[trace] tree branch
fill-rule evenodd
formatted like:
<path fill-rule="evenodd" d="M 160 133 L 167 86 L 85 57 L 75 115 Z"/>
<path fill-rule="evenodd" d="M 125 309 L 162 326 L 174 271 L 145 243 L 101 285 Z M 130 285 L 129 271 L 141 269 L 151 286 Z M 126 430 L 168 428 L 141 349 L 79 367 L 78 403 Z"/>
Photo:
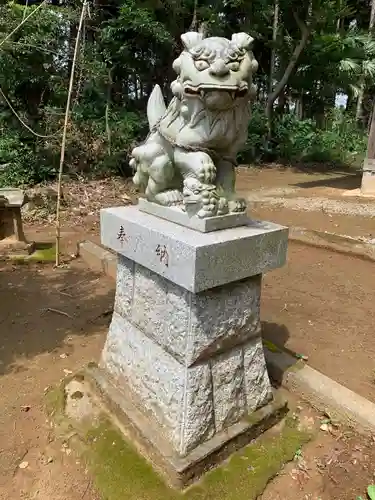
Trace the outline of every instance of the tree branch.
<path fill-rule="evenodd" d="M 268 120 L 269 130 L 270 132 L 271 128 L 271 123 L 273 106 L 275 101 L 281 93 L 284 88 L 288 82 L 291 75 L 295 68 L 297 62 L 302 52 L 307 44 L 308 40 L 312 30 L 311 24 L 306 24 L 300 19 L 296 13 L 293 13 L 295 19 L 301 31 L 301 37 L 293 52 L 291 57 L 282 77 L 275 87 L 273 91 L 268 95 L 266 109 L 266 115 Z"/>

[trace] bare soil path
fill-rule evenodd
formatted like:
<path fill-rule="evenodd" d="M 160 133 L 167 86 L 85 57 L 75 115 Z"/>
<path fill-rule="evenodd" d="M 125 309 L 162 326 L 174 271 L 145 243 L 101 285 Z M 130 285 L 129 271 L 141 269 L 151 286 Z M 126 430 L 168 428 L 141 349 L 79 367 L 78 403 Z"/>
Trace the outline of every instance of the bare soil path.
<path fill-rule="evenodd" d="M 375 296 L 375 263 L 344 255 L 289 242 L 287 265 L 282 269 L 267 274 L 264 280 L 261 310 L 264 336 L 276 344 L 285 346 L 295 352 L 307 355 L 309 364 L 313 367 L 354 391 L 375 402 L 375 351 L 374 336 L 375 314 L 374 304 Z"/>
<path fill-rule="evenodd" d="M 308 229 L 332 232 L 355 237 L 375 238 L 375 218 L 355 215 L 361 211 L 367 213 L 375 212 L 375 199 L 352 198 L 343 196 L 347 192 L 360 186 L 361 174 L 351 171 L 342 171 L 322 172 L 303 169 L 293 169 L 274 166 L 267 168 L 240 168 L 237 177 L 237 183 L 238 189 L 242 196 L 249 198 L 249 213 L 251 217 L 259 219 L 269 220 L 290 226 L 302 227 Z M 334 212 L 341 209 L 342 213 Z"/>

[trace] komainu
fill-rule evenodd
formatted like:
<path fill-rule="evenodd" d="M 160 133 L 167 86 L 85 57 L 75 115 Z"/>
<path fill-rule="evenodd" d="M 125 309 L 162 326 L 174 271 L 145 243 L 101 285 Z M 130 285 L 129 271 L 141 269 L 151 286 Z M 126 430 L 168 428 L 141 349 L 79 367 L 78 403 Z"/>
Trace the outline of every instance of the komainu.
<path fill-rule="evenodd" d="M 184 210 L 196 207 L 194 213 L 201 218 L 246 211 L 246 202 L 235 195 L 235 169 L 237 152 L 246 142 L 251 100 L 254 95 L 253 74 L 259 66 L 250 49 L 253 39 L 245 33 L 234 34 L 231 39 L 216 37 L 204 38 L 199 32 L 188 32 L 181 36 L 184 50 L 173 63 L 173 68 L 177 74 L 176 80 L 172 82 L 171 89 L 174 96 L 167 108 L 160 87 L 155 85 L 148 102 L 147 109 L 150 132 L 145 142 L 133 150 L 130 164 L 136 170 L 133 180 L 136 185 L 143 189 L 148 200 L 165 206 L 178 205 Z"/>

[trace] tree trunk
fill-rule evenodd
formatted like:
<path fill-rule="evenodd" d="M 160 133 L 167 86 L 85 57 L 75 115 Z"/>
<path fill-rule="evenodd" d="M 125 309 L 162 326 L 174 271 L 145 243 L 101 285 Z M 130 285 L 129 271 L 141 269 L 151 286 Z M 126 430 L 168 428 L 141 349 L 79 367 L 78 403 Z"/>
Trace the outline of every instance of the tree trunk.
<path fill-rule="evenodd" d="M 375 23 L 375 0 L 372 0 L 371 5 L 370 21 L 369 26 L 369 32 L 370 34 L 373 30 Z"/>
<path fill-rule="evenodd" d="M 192 21 L 190 26 L 189 31 L 196 31 L 197 29 L 197 14 L 198 0 L 194 0 L 194 5 Z"/>
<path fill-rule="evenodd" d="M 301 94 L 296 100 L 296 104 L 295 109 L 296 115 L 299 120 L 302 120 L 303 118 L 303 95 Z"/>
<path fill-rule="evenodd" d="M 368 159 L 375 159 L 375 100 L 372 111 L 372 114 L 370 122 L 370 130 L 368 139 L 367 156 Z"/>
<path fill-rule="evenodd" d="M 359 84 L 359 92 L 357 100 L 356 111 L 355 118 L 358 123 L 363 121 L 363 103 L 365 87 L 364 85 L 363 78 L 361 78 L 361 80 Z"/>
<path fill-rule="evenodd" d="M 106 130 L 107 136 L 107 152 L 110 157 L 111 154 L 111 130 L 109 122 L 109 118 L 110 108 L 112 100 L 112 87 L 113 83 L 112 76 L 112 69 L 109 69 L 108 72 L 107 94 L 106 102 L 105 115 Z"/>
<path fill-rule="evenodd" d="M 276 48 L 276 43 L 278 32 L 279 10 L 279 0 L 275 0 L 274 9 L 273 29 L 272 38 L 272 44 L 270 64 L 269 81 L 269 90 L 268 88 L 269 96 L 272 92 L 273 88 L 273 82 L 275 71 Z"/>
<path fill-rule="evenodd" d="M 272 134 L 272 118 L 274 102 L 282 92 L 295 68 L 298 59 L 305 47 L 309 38 L 312 28 L 301 21 L 295 16 L 301 30 L 301 38 L 299 42 L 296 46 L 291 57 L 282 77 L 268 97 L 266 107 L 266 114 L 268 125 L 269 135 L 269 139 Z"/>
<path fill-rule="evenodd" d="M 365 86 L 364 75 L 362 75 L 360 79 L 359 86 L 359 93 L 357 101 L 356 112 L 356 120 L 359 124 L 361 121 L 364 125 L 363 108 L 363 103 L 365 90 Z M 375 0 L 371 0 L 371 7 L 369 27 L 368 34 L 370 38 L 374 28 L 375 22 Z"/>

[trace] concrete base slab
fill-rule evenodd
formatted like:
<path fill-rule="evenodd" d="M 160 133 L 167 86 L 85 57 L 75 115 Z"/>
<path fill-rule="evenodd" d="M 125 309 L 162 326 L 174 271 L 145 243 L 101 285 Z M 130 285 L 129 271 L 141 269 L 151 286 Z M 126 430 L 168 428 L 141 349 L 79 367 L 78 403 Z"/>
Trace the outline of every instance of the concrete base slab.
<path fill-rule="evenodd" d="M 139 209 L 144 212 L 195 230 L 204 233 L 247 225 L 249 221 L 246 212 L 238 213 L 233 213 L 212 217 L 202 219 L 196 216 L 190 216 L 179 207 L 167 207 L 149 201 L 143 198 L 140 198 L 138 204 Z"/>
<path fill-rule="evenodd" d="M 162 474 L 171 486 L 181 489 L 196 481 L 202 474 L 227 458 L 235 451 L 243 447 L 279 421 L 288 412 L 287 403 L 279 394 L 275 394 L 273 402 L 252 413 L 248 419 L 245 418 L 197 447 L 187 455 L 183 457 L 177 455 L 168 442 L 163 437 L 163 429 L 158 427 L 158 424 L 145 413 L 141 411 L 134 394 L 130 394 L 126 387 L 119 388 L 107 374 L 98 367 L 90 366 L 85 373 L 85 378 L 89 383 L 96 396 L 99 396 L 113 423 L 126 435 L 127 439 L 131 438 L 136 447 Z"/>
<path fill-rule="evenodd" d="M 289 239 L 294 242 L 308 245 L 319 248 L 323 248 L 332 251 L 361 258 L 366 260 L 375 261 L 375 240 L 368 240 L 355 238 L 345 235 L 323 231 L 308 230 L 303 228 L 293 227 L 289 231 Z"/>
<path fill-rule="evenodd" d="M 347 197 L 357 197 L 362 198 L 375 199 L 375 190 L 371 193 L 364 191 L 360 188 L 356 188 L 358 189 L 349 190 L 342 193 L 342 196 Z"/>
<path fill-rule="evenodd" d="M 272 349 L 265 347 L 265 354 L 268 371 L 272 379 L 291 392 L 296 394 L 320 411 L 327 412 L 335 419 L 355 428 L 359 432 L 375 434 L 375 404 L 352 391 L 307 365 L 302 360 L 298 360 L 286 352 L 274 347 Z"/>
<path fill-rule="evenodd" d="M 96 244 L 89 240 L 84 240 L 86 241 L 79 242 L 77 246 L 77 254 L 87 263 L 89 267 L 95 270 L 95 271 L 102 272 L 107 275 L 114 279 L 116 278 L 117 268 L 117 256 L 101 246 Z"/>

